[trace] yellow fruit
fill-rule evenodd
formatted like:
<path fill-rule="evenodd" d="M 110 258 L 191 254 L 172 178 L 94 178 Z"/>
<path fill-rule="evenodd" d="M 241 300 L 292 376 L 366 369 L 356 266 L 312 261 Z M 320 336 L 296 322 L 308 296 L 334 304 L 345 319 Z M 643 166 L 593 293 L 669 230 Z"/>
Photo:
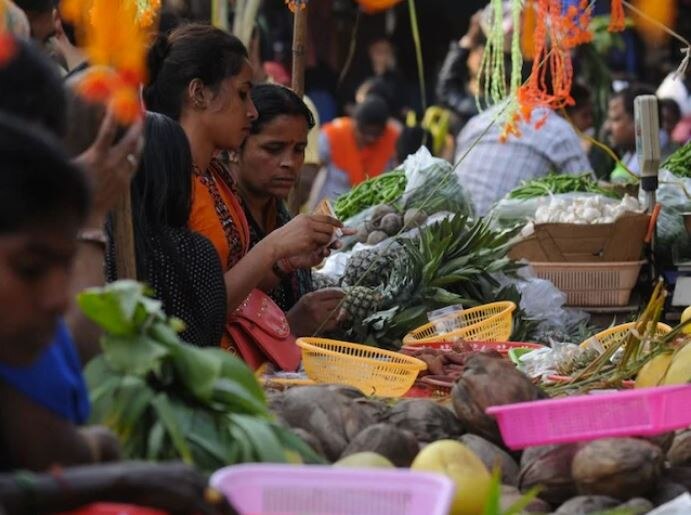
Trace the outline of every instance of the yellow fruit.
<path fill-rule="evenodd" d="M 662 384 L 667 385 L 683 384 L 691 382 L 691 344 L 687 343 L 673 355 L 672 362 L 662 383 Z"/>
<path fill-rule="evenodd" d="M 482 515 L 489 490 L 491 479 L 490 473 L 480 459 L 467 447 L 459 442 L 452 440 L 439 440 L 425 447 L 417 456 L 411 466 L 412 470 L 442 473 L 454 482 L 456 489 L 451 508 L 450 515 Z"/>
<path fill-rule="evenodd" d="M 691 306 L 689 306 L 682 313 L 680 322 L 683 323 L 690 319 L 691 319 Z M 691 334 L 691 323 L 689 323 L 682 329 L 683 333 L 687 334 Z"/>
<path fill-rule="evenodd" d="M 635 385 L 636 388 L 652 387 L 660 385 L 671 362 L 673 354 L 671 353 L 660 354 L 646 363 L 639 372 L 636 378 Z"/>
<path fill-rule="evenodd" d="M 374 452 L 360 452 L 348 456 L 333 464 L 337 467 L 362 468 L 395 468 L 395 466 L 386 458 Z"/>

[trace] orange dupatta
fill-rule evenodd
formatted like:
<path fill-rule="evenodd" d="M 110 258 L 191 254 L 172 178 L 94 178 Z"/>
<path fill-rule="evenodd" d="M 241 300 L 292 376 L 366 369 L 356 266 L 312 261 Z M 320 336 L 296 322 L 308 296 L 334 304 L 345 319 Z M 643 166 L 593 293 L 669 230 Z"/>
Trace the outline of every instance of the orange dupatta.
<path fill-rule="evenodd" d="M 367 179 L 377 176 L 386 171 L 386 167 L 395 155 L 395 147 L 399 134 L 398 130 L 392 123 L 387 125 L 381 137 L 373 144 L 363 148 L 358 147 L 355 137 L 355 126 L 352 118 L 342 117 L 324 125 L 323 129 L 329 141 L 331 160 L 334 165 L 348 174 L 351 186 L 355 186 Z"/>
<path fill-rule="evenodd" d="M 203 173 L 195 169 L 193 181 L 192 206 L 188 225 L 191 230 L 201 234 L 211 241 L 218 253 L 225 270 L 232 268 L 249 250 L 250 239 L 248 223 L 238 197 L 236 196 L 234 183 L 229 171 L 219 162 L 215 160 L 210 163 L 208 170 Z"/>

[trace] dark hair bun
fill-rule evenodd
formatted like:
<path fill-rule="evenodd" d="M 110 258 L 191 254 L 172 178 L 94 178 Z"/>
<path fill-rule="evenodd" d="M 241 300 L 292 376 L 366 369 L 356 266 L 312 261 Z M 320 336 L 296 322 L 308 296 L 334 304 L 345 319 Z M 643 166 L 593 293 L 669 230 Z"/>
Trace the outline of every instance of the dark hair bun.
<path fill-rule="evenodd" d="M 170 43 L 167 35 L 165 34 L 159 33 L 156 37 L 148 52 L 147 62 L 149 73 L 148 83 L 153 84 L 156 80 L 165 62 L 170 50 Z"/>

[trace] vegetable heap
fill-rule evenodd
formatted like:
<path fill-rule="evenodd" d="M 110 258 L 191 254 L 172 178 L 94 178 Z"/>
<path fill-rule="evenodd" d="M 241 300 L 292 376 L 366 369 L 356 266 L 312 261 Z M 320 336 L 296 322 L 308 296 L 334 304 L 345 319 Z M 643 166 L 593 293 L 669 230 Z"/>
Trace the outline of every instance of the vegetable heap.
<path fill-rule="evenodd" d="M 406 177 L 404 172 L 399 170 L 392 171 L 365 181 L 355 187 L 349 192 L 339 197 L 334 206 L 334 210 L 339 219 L 345 220 L 353 216 L 367 208 L 376 205 L 391 202 L 399 198 L 405 190 L 406 184 Z"/>
<path fill-rule="evenodd" d="M 691 178 L 691 143 L 688 143 L 680 148 L 668 157 L 661 166 L 663 168 L 679 177 Z"/>
<path fill-rule="evenodd" d="M 510 239 L 508 234 L 492 231 L 483 220 L 471 221 L 467 216 L 457 215 L 449 219 L 421 228 L 419 236 L 412 238 L 401 238 L 383 246 L 354 253 L 348 260 L 342 282 L 346 295 L 345 309 L 352 324 L 350 333 L 344 337 L 352 341 L 366 341 L 380 346 L 398 348 L 402 337 L 411 330 L 427 322 L 427 312 L 438 308 L 458 304 L 468 307 L 504 298 L 507 292 L 502 291 L 492 274 L 500 272 L 509 273 L 517 266 L 506 257 Z"/>
<path fill-rule="evenodd" d="M 227 465 L 242 462 L 277 462 L 298 461 L 319 462 L 319 458 L 296 436 L 275 422 L 267 407 L 263 392 L 249 368 L 233 355 L 219 348 L 196 348 L 181 341 L 176 332 L 183 325 L 180 320 L 167 318 L 161 308 L 161 303 L 146 296 L 144 286 L 134 281 L 119 281 L 103 288 L 89 289 L 79 295 L 78 302 L 84 313 L 105 331 L 101 341 L 103 353 L 88 364 L 85 373 L 93 406 L 92 422 L 104 424 L 113 430 L 121 440 L 126 458 L 156 460 L 180 459 L 205 471 L 212 471 Z"/>
<path fill-rule="evenodd" d="M 541 178 L 529 181 L 525 181 L 518 187 L 509 193 L 508 197 L 512 199 L 530 199 L 550 195 L 577 192 L 583 192 L 596 193 L 608 196 L 616 196 L 611 192 L 600 187 L 590 174 L 585 174 L 578 176 L 551 173 Z"/>

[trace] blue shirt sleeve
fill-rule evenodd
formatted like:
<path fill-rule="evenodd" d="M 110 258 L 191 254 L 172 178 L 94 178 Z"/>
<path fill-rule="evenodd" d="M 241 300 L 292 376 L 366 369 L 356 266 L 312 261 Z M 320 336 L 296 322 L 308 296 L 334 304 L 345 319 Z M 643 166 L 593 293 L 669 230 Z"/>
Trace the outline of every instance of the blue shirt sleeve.
<path fill-rule="evenodd" d="M 52 411 L 57 415 L 78 425 L 84 424 L 89 416 L 90 404 L 79 358 L 70 334 L 64 322 L 60 322 L 53 340 L 34 363 L 25 367 L 11 367 L 0 363 L 0 380 L 25 395 L 38 404 Z"/>

